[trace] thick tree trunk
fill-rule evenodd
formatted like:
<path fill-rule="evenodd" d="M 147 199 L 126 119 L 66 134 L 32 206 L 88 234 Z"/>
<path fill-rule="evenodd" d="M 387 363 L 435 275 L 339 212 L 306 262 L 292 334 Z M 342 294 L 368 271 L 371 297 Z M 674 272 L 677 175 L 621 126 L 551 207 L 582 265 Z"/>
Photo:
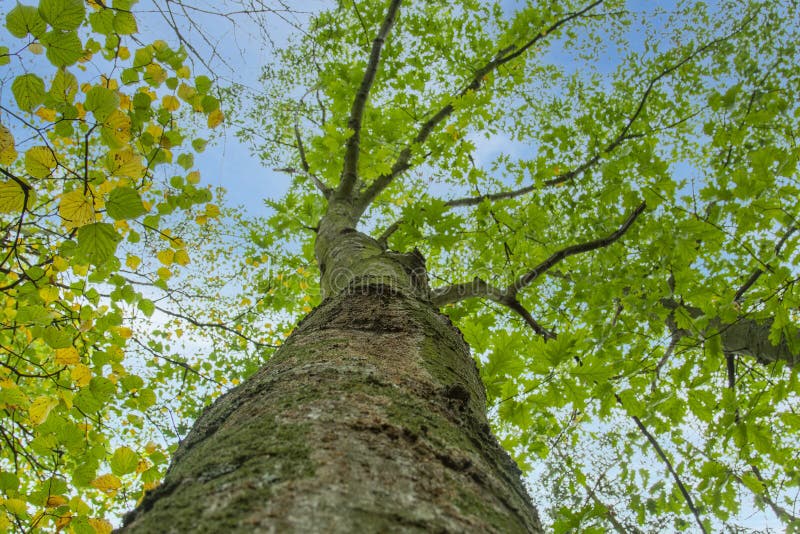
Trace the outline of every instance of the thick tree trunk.
<path fill-rule="evenodd" d="M 202 415 L 185 441 L 181 443 L 162 486 L 148 495 L 136 510 L 127 516 L 122 532 L 541 532 L 538 517 L 522 484 L 518 468 L 494 438 L 487 423 L 484 388 L 460 332 L 424 298 L 428 287 L 419 270 L 408 268 L 415 256 L 376 250 L 368 237 L 348 229 L 318 249 L 321 263 L 339 254 L 353 264 L 339 273 L 353 273 L 364 261 L 351 261 L 359 254 L 370 256 L 376 276 L 360 274 L 344 276 L 323 285 L 330 296 L 302 322 L 266 365 L 244 384 L 221 397 Z"/>

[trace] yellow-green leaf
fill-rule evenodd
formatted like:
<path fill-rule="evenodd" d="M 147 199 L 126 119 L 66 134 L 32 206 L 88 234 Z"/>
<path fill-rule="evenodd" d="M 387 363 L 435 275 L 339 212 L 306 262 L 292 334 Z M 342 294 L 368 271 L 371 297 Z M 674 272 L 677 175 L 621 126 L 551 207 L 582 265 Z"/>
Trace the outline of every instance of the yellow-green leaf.
<path fill-rule="evenodd" d="M 43 19 L 56 29 L 63 30 L 76 30 L 83 22 L 85 11 L 82 0 L 42 0 L 39 4 L 39 13 Z"/>
<path fill-rule="evenodd" d="M 59 207 L 59 214 L 63 220 L 63 224 L 68 228 L 78 228 L 95 221 L 95 213 L 93 200 L 81 190 L 78 189 L 62 195 Z"/>
<path fill-rule="evenodd" d="M 114 493 L 122 486 L 120 479 L 116 476 L 112 474 L 104 474 L 91 481 L 90 485 L 95 488 L 105 493 L 110 494 Z"/>
<path fill-rule="evenodd" d="M 121 476 L 135 471 L 138 463 L 138 457 L 134 451 L 127 447 L 123 446 L 116 449 L 110 461 L 110 466 L 114 474 Z"/>
<path fill-rule="evenodd" d="M 55 362 L 60 365 L 74 365 L 80 363 L 80 355 L 75 347 L 68 347 L 55 350 Z"/>
<path fill-rule="evenodd" d="M 12 84 L 12 92 L 19 108 L 25 111 L 31 111 L 43 102 L 46 94 L 43 80 L 39 76 L 29 73 L 17 77 Z"/>
<path fill-rule="evenodd" d="M 15 149 L 15 143 L 14 138 L 10 130 L 4 125 L 0 124 L 0 164 L 6 165 L 10 165 L 17 159 L 17 153 Z"/>
<path fill-rule="evenodd" d="M 40 396 L 34 400 L 29 408 L 29 419 L 33 425 L 41 425 L 47 418 L 52 409 L 58 405 L 59 401 L 53 398 L 45 396 Z"/>
<path fill-rule="evenodd" d="M 9 180 L 7 181 L 0 182 L 0 213 L 18 213 L 22 211 L 25 206 L 25 192 L 23 189 L 17 182 Z"/>
<path fill-rule="evenodd" d="M 57 161 L 51 149 L 45 146 L 34 146 L 26 151 L 25 156 L 25 164 L 26 170 L 33 178 L 44 178 L 49 176 L 57 166 Z"/>

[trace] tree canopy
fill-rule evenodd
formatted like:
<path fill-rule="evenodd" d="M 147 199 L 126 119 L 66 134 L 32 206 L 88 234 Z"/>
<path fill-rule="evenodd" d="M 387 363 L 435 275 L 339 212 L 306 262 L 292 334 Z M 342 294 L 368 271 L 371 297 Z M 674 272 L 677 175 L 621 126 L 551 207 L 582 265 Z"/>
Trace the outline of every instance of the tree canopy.
<path fill-rule="evenodd" d="M 419 249 L 434 288 L 430 299 L 458 325 L 478 362 L 499 438 L 531 478 L 534 499 L 555 531 L 735 530 L 758 508 L 775 527 L 797 528 L 800 337 L 798 333 L 798 101 L 796 1 L 748 0 L 649 2 L 602 1 L 340 1 L 307 16 L 265 66 L 257 89 L 215 79 L 206 60 L 179 31 L 173 42 L 142 43 L 134 0 L 41 0 L 38 5 L 17 4 L 4 13 L 9 45 L 0 47 L 0 222 L 2 228 L 0 342 L 0 528 L 109 532 L 112 518 L 160 481 L 173 446 L 202 405 L 258 368 L 299 317 L 320 301 L 319 279 L 335 285 L 338 273 L 322 272 L 314 259 L 314 235 L 328 204 L 348 198 L 350 216 L 379 243 L 399 253 Z M 194 158 L 221 124 L 228 123 L 266 164 L 291 177 L 287 195 L 267 200 L 264 217 L 247 217 L 225 206 L 201 180 Z"/>

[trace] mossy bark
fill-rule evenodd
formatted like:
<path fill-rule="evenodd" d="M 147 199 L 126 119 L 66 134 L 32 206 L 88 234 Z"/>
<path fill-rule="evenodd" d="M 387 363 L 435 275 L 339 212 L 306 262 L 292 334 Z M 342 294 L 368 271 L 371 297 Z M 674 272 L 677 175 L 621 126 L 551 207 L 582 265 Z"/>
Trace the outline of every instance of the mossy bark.
<path fill-rule="evenodd" d="M 177 451 L 162 486 L 152 493 L 125 519 L 124 532 L 540 532 L 539 519 L 523 487 L 518 468 L 493 437 L 486 420 L 485 392 L 475 365 L 458 330 L 426 300 L 427 284 L 418 267 L 425 267 L 418 255 L 401 255 L 376 249 L 367 237 L 349 229 L 322 247 L 322 261 L 351 265 L 347 276 L 327 285 L 329 297 L 302 321 L 268 363 L 245 383 L 217 400 L 198 420 Z M 349 256 L 345 250 L 348 239 L 358 244 Z"/>

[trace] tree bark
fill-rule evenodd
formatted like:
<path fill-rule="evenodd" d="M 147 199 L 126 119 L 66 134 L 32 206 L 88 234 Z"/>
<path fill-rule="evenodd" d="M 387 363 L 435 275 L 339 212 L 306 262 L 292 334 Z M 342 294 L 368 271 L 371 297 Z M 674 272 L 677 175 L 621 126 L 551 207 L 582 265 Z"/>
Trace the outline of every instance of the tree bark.
<path fill-rule="evenodd" d="M 427 281 L 420 271 L 424 265 L 418 254 L 403 255 L 381 250 L 373 240 L 343 225 L 331 230 L 318 247 L 318 261 L 352 266 L 340 269 L 335 281 L 323 273 L 326 300 L 306 317 L 262 369 L 242 385 L 221 397 L 200 417 L 187 438 L 180 444 L 162 485 L 144 498 L 137 509 L 127 515 L 121 532 L 542 532 L 538 517 L 521 482 L 519 469 L 494 438 L 487 423 L 485 392 L 475 364 L 459 331 L 427 301 Z M 346 253 L 350 239 L 357 247 Z"/>

